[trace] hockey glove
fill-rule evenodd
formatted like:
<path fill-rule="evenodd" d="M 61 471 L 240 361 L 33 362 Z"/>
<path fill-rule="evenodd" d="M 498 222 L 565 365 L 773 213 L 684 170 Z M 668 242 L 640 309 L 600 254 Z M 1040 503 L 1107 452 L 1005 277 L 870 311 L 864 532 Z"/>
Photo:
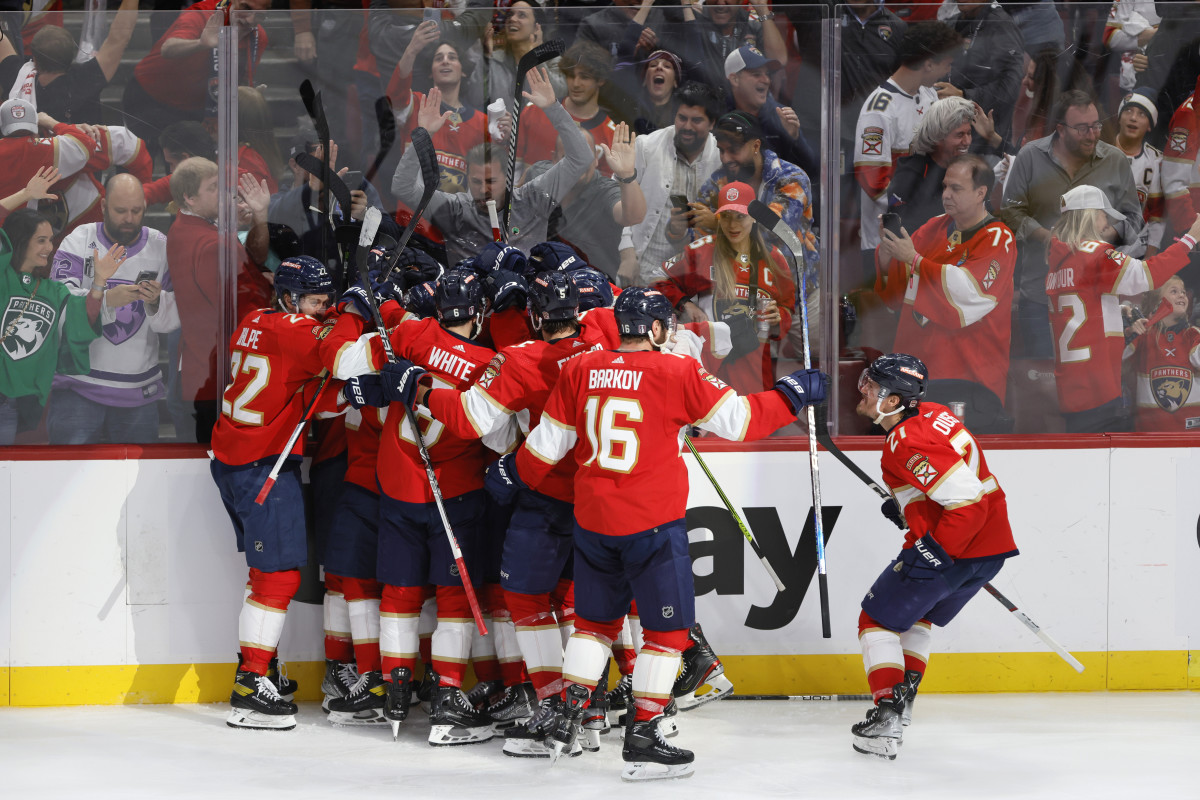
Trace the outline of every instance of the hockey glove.
<path fill-rule="evenodd" d="M 529 265 L 530 273 L 534 275 L 543 271 L 570 271 L 589 267 L 588 263 L 580 257 L 572 247 L 560 242 L 546 241 L 534 245 L 530 251 Z"/>
<path fill-rule="evenodd" d="M 436 317 L 437 309 L 435 297 L 435 282 L 427 282 L 416 286 L 409 290 L 405 306 L 408 311 L 422 318 Z"/>
<path fill-rule="evenodd" d="M 783 376 L 776 381 L 775 388 L 783 394 L 793 408 L 793 413 L 799 414 L 802 409 L 808 405 L 818 404 L 824 401 L 826 397 L 826 385 L 827 377 L 817 369 L 800 369 L 788 375 Z"/>
<path fill-rule="evenodd" d="M 339 300 L 338 305 L 339 310 L 344 311 L 350 307 L 354 308 L 360 315 L 366 319 L 370 320 L 372 316 L 371 306 L 365 289 L 360 285 L 356 285 L 351 286 L 343 292 Z"/>
<path fill-rule="evenodd" d="M 731 348 L 725 357 L 731 361 L 735 360 L 755 351 L 762 345 L 758 337 L 756 320 L 748 313 L 732 313 L 725 316 L 721 321 L 726 323 L 729 328 L 731 343 Z"/>
<path fill-rule="evenodd" d="M 498 312 L 505 310 L 512 307 L 524 308 L 527 303 L 528 287 L 524 279 L 519 274 L 505 270 L 489 273 L 485 280 L 486 291 L 492 302 L 492 310 Z"/>
<path fill-rule="evenodd" d="M 418 390 L 418 383 L 421 378 L 428 374 L 427 370 L 405 359 L 398 359 L 397 362 L 385 364 L 380 373 L 383 394 L 389 402 L 397 402 L 407 406 L 412 406 Z"/>
<path fill-rule="evenodd" d="M 358 409 L 365 406 L 384 407 L 388 406 L 388 401 L 384 394 L 380 375 L 375 373 L 368 373 L 347 379 L 342 390 L 343 395 L 346 400 L 353 408 Z"/>
<path fill-rule="evenodd" d="M 519 275 L 523 275 L 527 268 L 527 259 L 525 253 L 516 247 L 497 242 L 486 244 L 477 254 L 475 268 L 481 275 L 485 276 L 498 272 L 510 272 Z"/>
<path fill-rule="evenodd" d="M 381 306 L 389 300 L 395 300 L 402 303 L 403 299 L 403 293 L 401 287 L 396 284 L 401 275 L 394 271 L 387 281 L 381 281 L 381 273 L 373 272 L 369 275 L 372 288 L 378 305 Z"/>
<path fill-rule="evenodd" d="M 485 475 L 485 488 L 498 505 L 509 506 L 514 502 L 518 493 L 528 488 L 517 472 L 515 453 L 508 453 L 488 466 Z"/>
<path fill-rule="evenodd" d="M 882 503 L 881 508 L 881 513 L 901 530 L 906 530 L 908 526 L 906 521 L 895 499 L 890 498 Z"/>
<path fill-rule="evenodd" d="M 924 536 L 914 541 L 912 547 L 902 550 L 896 569 L 903 576 L 913 580 L 927 580 L 931 579 L 954 564 L 954 560 L 946 552 L 936 540 L 931 532 L 927 532 Z"/>
<path fill-rule="evenodd" d="M 417 285 L 429 281 L 436 281 L 443 272 L 443 267 L 437 260 L 422 250 L 409 247 L 404 250 L 397 264 L 396 270 L 400 275 L 400 281 L 402 288 L 406 291 Z"/>

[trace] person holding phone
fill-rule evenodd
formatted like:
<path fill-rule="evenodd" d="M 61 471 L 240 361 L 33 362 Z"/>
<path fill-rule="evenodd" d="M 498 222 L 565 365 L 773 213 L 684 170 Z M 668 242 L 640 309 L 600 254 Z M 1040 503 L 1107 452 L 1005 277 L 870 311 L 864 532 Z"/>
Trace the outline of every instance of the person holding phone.
<path fill-rule="evenodd" d="M 167 270 L 166 235 L 142 225 L 146 202 L 140 182 L 129 173 L 118 173 L 107 181 L 101 205 L 104 220 L 75 228 L 63 241 L 52 260 L 51 278 L 66 285 L 75 295 L 85 295 L 93 287 L 97 257 L 114 249 L 120 264 L 104 286 L 100 318 L 102 333 L 90 346 L 90 372 L 78 375 L 56 375 L 50 396 L 47 423 L 50 444 L 149 443 L 159 440 L 158 400 L 166 394 L 158 359 L 160 347 L 159 335 L 178 329 L 180 322 Z"/>

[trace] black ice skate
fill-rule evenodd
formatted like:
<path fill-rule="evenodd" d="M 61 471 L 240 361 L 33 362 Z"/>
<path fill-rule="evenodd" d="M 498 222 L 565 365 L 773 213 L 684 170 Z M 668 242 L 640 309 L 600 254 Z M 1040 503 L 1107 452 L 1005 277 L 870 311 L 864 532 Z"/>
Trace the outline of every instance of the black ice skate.
<path fill-rule="evenodd" d="M 670 738 L 676 736 L 679 731 L 676 718 L 680 710 L 672 696 L 663 709 L 659 718 L 659 725 L 664 737 Z M 636 705 L 631 693 L 626 711 L 620 715 L 618 722 L 622 737 L 627 730 L 631 715 L 636 716 Z"/>
<path fill-rule="evenodd" d="M 675 747 L 667 742 L 663 736 L 660 716 L 650 720 L 637 721 L 633 720 L 626 730 L 622 752 L 625 764 L 621 779 L 628 781 L 638 781 L 691 777 L 694 771 L 694 752 Z"/>
<path fill-rule="evenodd" d="M 230 699 L 232 708 L 227 718 L 227 726 L 238 728 L 273 730 L 292 730 L 296 725 L 295 717 L 297 706 L 281 697 L 275 686 L 267 677 L 250 672 L 238 671 Z"/>
<path fill-rule="evenodd" d="M 882 698 L 876 705 L 867 712 L 866 720 L 852 725 L 853 749 L 860 753 L 879 756 L 891 760 L 895 760 L 903 734 L 902 716 L 905 704 L 905 696 L 906 682 L 895 684 L 893 698 Z"/>
<path fill-rule="evenodd" d="M 502 753 L 509 756 L 524 758 L 552 758 L 554 750 L 548 735 L 554 729 L 562 710 L 563 702 L 557 695 L 551 695 L 540 702 L 529 719 L 523 724 L 516 725 L 508 729 Z M 578 742 L 565 754 L 572 757 L 582 754 L 582 748 Z"/>
<path fill-rule="evenodd" d="M 912 712 L 919 685 L 923 677 L 923 673 L 913 670 L 907 670 L 905 674 L 906 695 L 904 708 L 902 714 L 902 726 L 907 727 L 912 724 Z"/>
<path fill-rule="evenodd" d="M 412 703 L 413 688 L 410 669 L 406 667 L 394 667 L 391 672 L 391 682 L 387 683 L 387 692 L 383 711 L 383 715 L 391 725 L 394 741 L 398 739 L 400 723 L 406 719 Z"/>
<path fill-rule="evenodd" d="M 270 680 L 284 700 L 291 702 L 299 688 L 298 682 L 291 680 L 287 677 L 286 665 L 281 664 L 278 657 L 272 657 L 269 661 L 265 676 Z M 240 650 L 237 655 L 237 673 L 242 673 L 243 659 Z"/>
<path fill-rule="evenodd" d="M 419 703 L 426 712 L 432 714 L 432 706 L 439 682 L 439 677 L 430 664 L 426 664 L 424 675 L 413 697 L 412 705 Z"/>
<path fill-rule="evenodd" d="M 688 711 L 733 693 L 733 685 L 724 675 L 723 665 L 705 638 L 699 623 L 695 623 L 689 631 L 689 640 L 695 643 L 683 652 L 681 658 L 681 671 L 674 684 L 672 693 L 678 704 L 679 710 Z M 701 691 L 707 685 L 707 691 Z"/>
<path fill-rule="evenodd" d="M 536 695 L 531 683 L 525 682 L 516 686 L 506 687 L 498 699 L 488 705 L 485 711 L 487 715 L 492 721 L 497 731 L 505 730 L 526 720 L 532 715 L 536 701 Z"/>
<path fill-rule="evenodd" d="M 497 697 L 504 691 L 504 683 L 498 679 L 494 681 L 478 681 L 466 695 L 469 703 L 478 710 L 484 710 L 489 705 L 492 698 Z"/>
<path fill-rule="evenodd" d="M 551 759 L 552 763 L 563 754 L 573 751 L 578 744 L 577 740 L 580 721 L 592 693 L 582 684 L 571 684 L 566 691 L 566 698 L 555 721 L 549 736 L 549 742 L 553 748 Z"/>
<path fill-rule="evenodd" d="M 494 730 L 490 721 L 485 714 L 476 710 L 467 700 L 466 696 L 459 688 L 451 686 L 439 686 L 434 697 L 431 719 L 431 728 L 428 740 L 432 746 L 445 746 L 481 743 L 490 740 L 494 735 Z"/>
<path fill-rule="evenodd" d="M 379 671 L 370 671 L 360 676 L 347 697 L 329 701 L 329 722 L 338 725 L 377 725 L 387 721 L 383 713 L 387 691 L 387 685 Z"/>
<path fill-rule="evenodd" d="M 329 703 L 333 700 L 347 697 L 359 677 L 355 662 L 344 662 L 326 659 L 326 668 L 321 687 L 323 693 L 322 710 L 328 713 L 329 709 Z"/>
<path fill-rule="evenodd" d="M 608 672 L 606 668 L 602 673 L 600 679 L 591 696 L 590 702 L 581 719 L 580 727 L 582 740 L 581 747 L 589 752 L 598 752 L 600 748 L 600 735 L 608 732 L 611 727 L 607 718 Z"/>
<path fill-rule="evenodd" d="M 611 727 L 624 726 L 624 713 L 627 707 L 632 704 L 632 673 L 622 676 L 616 686 L 605 695 L 608 721 Z"/>

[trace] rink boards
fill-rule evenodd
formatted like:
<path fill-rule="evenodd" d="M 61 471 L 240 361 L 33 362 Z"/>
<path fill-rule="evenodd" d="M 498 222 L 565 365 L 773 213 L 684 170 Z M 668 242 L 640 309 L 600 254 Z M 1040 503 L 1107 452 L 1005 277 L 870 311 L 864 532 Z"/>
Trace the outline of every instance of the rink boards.
<path fill-rule="evenodd" d="M 0 599 L 0 706 L 220 700 L 227 697 L 237 645 L 236 621 L 247 570 L 199 448 L 103 448 L 61 449 L 9 448 L 0 461 L 0 496 L 9 512 L 0 516 L 0 569 L 9 576 Z M 934 656 L 924 689 L 946 692 L 1199 689 L 1200 666 L 1189 666 L 1189 652 L 1200 638 L 1200 450 L 1178 446 L 1184 439 L 1098 437 L 1081 439 L 984 441 L 990 466 L 1007 493 L 1013 527 L 1020 550 L 993 583 L 1087 666 L 1078 675 L 988 595 L 976 598 L 949 628 L 935 630 Z M 806 441 L 788 440 L 757 447 L 701 446 L 704 458 L 730 498 L 738 505 L 788 589 L 778 593 L 693 459 L 685 454 L 693 481 L 688 514 L 699 617 L 740 694 L 848 694 L 866 691 L 857 641 L 858 603 L 875 576 L 901 546 L 901 534 L 879 514 L 879 499 L 830 456 L 820 460 L 833 638 L 821 639 Z M 280 649 L 292 675 L 303 679 L 302 698 L 315 699 L 323 657 L 321 606 L 294 602 Z M 865 472 L 878 476 L 880 439 L 838 440 Z M 318 588 L 311 574 L 302 592 L 316 599 Z"/>

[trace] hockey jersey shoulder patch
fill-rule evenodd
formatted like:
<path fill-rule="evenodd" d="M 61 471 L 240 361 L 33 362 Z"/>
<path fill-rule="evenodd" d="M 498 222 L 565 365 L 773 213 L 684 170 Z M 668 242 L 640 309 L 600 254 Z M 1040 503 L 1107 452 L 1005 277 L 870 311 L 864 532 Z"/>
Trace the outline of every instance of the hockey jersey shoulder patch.
<path fill-rule="evenodd" d="M 906 462 L 905 466 L 922 486 L 927 487 L 935 481 L 939 474 L 926 456 L 920 453 L 914 453 Z"/>
<path fill-rule="evenodd" d="M 488 389 L 498 374 L 501 367 L 505 362 L 506 358 L 504 354 L 498 353 L 487 364 L 476 384 L 482 389 Z"/>

